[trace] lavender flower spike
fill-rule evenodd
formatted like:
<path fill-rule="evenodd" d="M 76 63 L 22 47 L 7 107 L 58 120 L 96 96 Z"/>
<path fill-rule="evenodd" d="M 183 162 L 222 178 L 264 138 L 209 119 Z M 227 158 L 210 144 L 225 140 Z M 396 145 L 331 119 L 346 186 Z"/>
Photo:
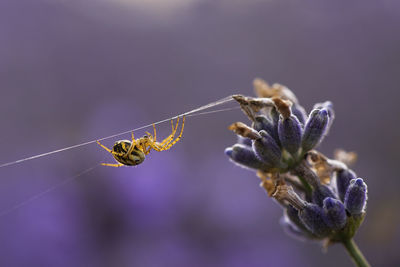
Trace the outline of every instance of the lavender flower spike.
<path fill-rule="evenodd" d="M 328 101 L 316 104 L 308 116 L 292 91 L 281 85 L 270 86 L 260 79 L 256 79 L 254 85 L 258 98 L 248 97 L 240 95 L 232 96 L 239 104 L 244 113 L 250 121 L 251 127 L 241 122 L 230 124 L 229 129 L 239 136 L 238 143 L 226 149 L 225 152 L 233 162 L 256 171 L 256 175 L 262 180 L 260 186 L 284 209 L 284 214 L 281 220 L 281 224 L 285 231 L 298 238 L 323 241 L 324 246 L 335 243 L 342 243 L 358 267 L 369 267 L 368 262 L 357 247 L 353 239 L 366 214 L 367 186 L 361 178 L 356 179 L 356 174 L 347 166 L 354 162 L 355 155 L 343 155 L 335 160 L 331 159 L 314 149 L 323 139 L 329 131 L 335 116 L 332 103 Z"/>
<path fill-rule="evenodd" d="M 312 149 L 319 144 L 322 140 L 326 133 L 328 123 L 329 119 L 328 111 L 325 109 L 314 109 L 311 113 L 307 121 L 305 126 L 303 135 L 302 144 L 303 152 L 306 152 Z"/>
<path fill-rule="evenodd" d="M 367 185 L 364 183 L 362 178 L 358 178 L 356 179 L 352 179 L 348 188 L 345 196 L 344 203 L 347 210 L 353 215 L 358 215 L 364 212 L 364 210 L 366 205 L 367 197 Z"/>

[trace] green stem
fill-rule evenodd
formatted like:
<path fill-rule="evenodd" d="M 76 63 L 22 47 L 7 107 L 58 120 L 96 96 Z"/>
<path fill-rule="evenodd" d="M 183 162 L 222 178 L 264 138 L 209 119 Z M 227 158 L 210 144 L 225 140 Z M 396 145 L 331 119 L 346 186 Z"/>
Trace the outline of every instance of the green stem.
<path fill-rule="evenodd" d="M 343 243 L 347 251 L 354 262 L 358 267 L 370 267 L 370 265 L 362 253 L 353 239 L 350 239 L 343 241 Z"/>

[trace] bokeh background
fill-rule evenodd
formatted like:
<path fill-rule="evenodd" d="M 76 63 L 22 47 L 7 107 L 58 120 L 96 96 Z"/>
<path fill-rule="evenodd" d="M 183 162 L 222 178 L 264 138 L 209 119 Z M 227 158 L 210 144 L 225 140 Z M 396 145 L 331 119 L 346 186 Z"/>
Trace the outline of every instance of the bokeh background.
<path fill-rule="evenodd" d="M 80 1 L 44 0 L 1 0 L 0 5 L 0 83 L 1 163 L 7 162 L 106 136 L 164 119 L 234 93 L 252 94 L 252 80 L 256 77 L 284 84 L 293 90 L 308 111 L 314 103 L 329 100 L 334 102 L 337 116 L 332 129 L 319 150 L 330 156 L 336 147 L 359 152 L 359 161 L 353 168 L 369 185 L 368 216 L 355 238 L 373 266 L 400 266 L 399 169 L 400 101 L 400 3 L 394 0 L 351 2 L 347 1 L 225 0 L 86 0 Z M 101 162 L 113 162 L 112 157 L 95 144 L 0 169 L 0 210 L 10 212 L 0 217 L 0 266 L 230 266 L 353 266 L 341 245 L 333 245 L 325 254 L 318 243 L 304 243 L 287 236 L 278 224 L 283 211 L 258 186 L 259 182 L 253 173 L 232 165 L 222 151 L 235 142 L 235 136 L 226 129 L 231 122 L 246 119 L 239 110 L 188 118 L 183 140 L 168 152 L 151 153 L 141 166 L 129 168 L 98 167 L 79 176 L 82 171 Z M 76 175 L 76 178 L 31 201 L 24 201 Z M 158 126 L 160 136 L 169 134 L 170 126 L 166 123 Z M 103 142 L 109 146 L 126 136 Z"/>

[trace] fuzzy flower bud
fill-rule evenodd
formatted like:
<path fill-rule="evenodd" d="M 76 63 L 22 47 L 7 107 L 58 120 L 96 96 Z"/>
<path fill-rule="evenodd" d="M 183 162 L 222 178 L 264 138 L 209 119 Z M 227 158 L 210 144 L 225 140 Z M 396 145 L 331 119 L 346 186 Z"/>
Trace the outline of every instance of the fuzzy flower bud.
<path fill-rule="evenodd" d="M 299 149 L 301 144 L 302 134 L 302 129 L 299 120 L 293 115 L 288 116 L 290 117 L 285 118 L 282 116 L 280 116 L 278 128 L 278 133 L 281 145 L 285 149 L 290 153 L 293 155 L 297 153 Z"/>
<path fill-rule="evenodd" d="M 308 151 L 312 149 L 319 144 L 322 140 L 326 132 L 329 119 L 328 111 L 325 109 L 317 110 L 319 109 L 314 109 L 311 113 L 306 123 L 304 130 L 302 144 L 303 151 Z"/>
<path fill-rule="evenodd" d="M 301 220 L 299 216 L 299 212 L 292 206 L 290 205 L 289 204 L 285 210 L 285 215 L 296 227 L 297 228 L 305 233 L 309 234 L 307 235 L 313 235 L 309 231 L 305 226 Z"/>
<path fill-rule="evenodd" d="M 266 131 L 262 130 L 258 133 L 263 137 L 259 139 L 258 139 L 253 142 L 253 149 L 258 158 L 264 162 L 268 165 L 273 166 L 278 166 L 280 165 L 281 155 L 281 151 L 279 147 L 274 140 Z"/>
<path fill-rule="evenodd" d="M 306 111 L 305 110 L 302 106 L 298 104 L 294 104 L 292 107 L 292 113 L 297 117 L 300 122 L 300 123 L 304 125 L 306 121 L 307 115 Z"/>
<path fill-rule="evenodd" d="M 323 202 L 325 198 L 329 197 L 334 198 L 334 195 L 332 191 L 328 186 L 324 185 L 321 185 L 314 189 L 312 197 L 314 203 L 315 203 L 321 207 L 323 206 Z"/>
<path fill-rule="evenodd" d="M 323 207 L 325 214 L 324 219 L 325 217 L 325 223 L 330 227 L 335 230 L 337 230 L 341 229 L 345 226 L 347 219 L 347 217 L 344 205 L 340 201 L 330 197 L 327 197 L 323 202 Z"/>
<path fill-rule="evenodd" d="M 279 139 L 278 135 L 277 128 L 272 121 L 267 118 L 267 117 L 263 115 L 258 115 L 260 116 L 256 116 L 252 126 L 255 130 L 259 131 L 264 130 L 272 137 L 273 137 L 277 144 L 279 145 Z"/>
<path fill-rule="evenodd" d="M 335 113 L 333 107 L 333 105 L 331 101 L 326 101 L 324 102 L 315 104 L 313 108 L 314 109 L 326 109 L 328 113 L 329 117 L 329 120 L 327 128 L 327 132 L 328 132 L 335 118 Z"/>
<path fill-rule="evenodd" d="M 364 183 L 362 178 L 358 178 L 356 179 L 352 179 L 348 188 L 345 195 L 344 203 L 347 210 L 353 215 L 357 215 L 363 213 L 366 205 L 367 197 L 367 185 Z"/>
<path fill-rule="evenodd" d="M 225 149 L 225 154 L 229 156 L 232 161 L 244 167 L 254 169 L 259 169 L 264 170 L 270 168 L 266 164 L 260 161 L 256 155 L 251 147 L 244 145 L 240 144 L 236 144 L 232 147 L 228 147 L 230 148 Z"/>
<path fill-rule="evenodd" d="M 336 186 L 338 193 L 339 197 L 343 202 L 348 187 L 352 179 L 356 179 L 356 175 L 353 171 L 346 169 L 344 170 L 338 171 L 336 175 Z"/>
<path fill-rule="evenodd" d="M 238 136 L 238 143 L 241 144 L 251 147 L 252 145 L 252 140 L 248 138 L 240 136 Z"/>
<path fill-rule="evenodd" d="M 299 216 L 301 220 L 308 230 L 318 237 L 323 237 L 330 233 L 330 229 L 331 230 L 327 224 L 325 222 L 323 209 L 317 205 L 311 203 L 307 203 L 307 204 L 303 209 L 299 211 Z"/>

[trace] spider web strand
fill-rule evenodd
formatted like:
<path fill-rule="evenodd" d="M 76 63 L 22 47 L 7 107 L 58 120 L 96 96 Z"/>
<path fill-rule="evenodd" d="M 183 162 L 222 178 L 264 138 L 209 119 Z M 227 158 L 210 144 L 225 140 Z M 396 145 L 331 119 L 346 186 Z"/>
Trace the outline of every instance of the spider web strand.
<path fill-rule="evenodd" d="M 237 109 L 241 108 L 239 107 L 228 108 L 216 110 L 206 112 L 196 113 L 197 112 L 207 109 L 229 102 L 233 100 L 232 96 L 228 96 L 219 100 L 205 105 L 187 112 L 162 120 L 133 129 L 122 132 L 105 137 L 78 144 L 63 148 L 48 152 L 21 159 L 14 161 L 1 164 L 0 168 L 17 164 L 39 158 L 47 156 L 53 154 L 69 150 L 95 143 L 98 141 L 100 141 L 116 137 L 135 131 L 140 130 L 152 126 L 153 124 L 156 125 L 184 116 L 189 117 L 197 116 L 226 111 Z"/>

